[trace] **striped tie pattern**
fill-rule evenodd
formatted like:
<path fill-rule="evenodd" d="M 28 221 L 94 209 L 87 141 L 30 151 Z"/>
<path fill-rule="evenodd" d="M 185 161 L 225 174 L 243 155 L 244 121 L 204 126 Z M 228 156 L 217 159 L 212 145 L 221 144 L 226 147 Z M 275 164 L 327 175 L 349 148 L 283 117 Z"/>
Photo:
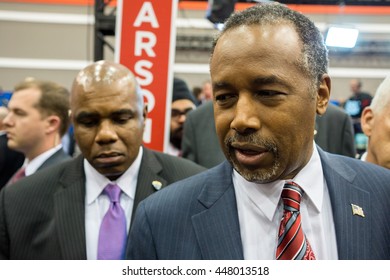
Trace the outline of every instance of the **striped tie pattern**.
<path fill-rule="evenodd" d="M 281 196 L 284 206 L 284 211 L 278 234 L 278 244 L 276 252 L 276 260 L 315 260 L 315 256 L 310 245 L 303 232 L 301 224 L 300 206 L 301 198 L 303 194 L 303 190 L 294 182 L 285 183 Z"/>

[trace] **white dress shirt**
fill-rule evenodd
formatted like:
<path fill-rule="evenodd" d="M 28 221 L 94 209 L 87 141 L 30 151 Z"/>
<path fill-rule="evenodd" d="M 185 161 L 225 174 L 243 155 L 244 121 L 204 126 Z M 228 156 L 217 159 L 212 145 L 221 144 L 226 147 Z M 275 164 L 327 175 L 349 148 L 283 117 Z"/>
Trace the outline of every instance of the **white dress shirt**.
<path fill-rule="evenodd" d="M 138 175 L 141 163 L 143 151 L 141 146 L 138 155 L 136 159 L 130 167 L 114 182 L 112 182 L 93 168 L 86 159 L 84 162 L 84 169 L 86 177 L 86 190 L 85 213 L 86 245 L 87 255 L 87 259 L 92 260 L 96 260 L 97 256 L 98 242 L 100 226 L 104 216 L 109 208 L 110 202 L 109 198 L 105 195 L 101 195 L 104 188 L 110 183 L 114 183 L 118 185 L 122 191 L 120 198 L 120 204 L 124 210 L 126 217 L 127 232 L 129 230 L 135 195 Z"/>
<path fill-rule="evenodd" d="M 280 180 L 267 184 L 259 184 L 246 181 L 246 180 L 234 170 L 232 177 L 236 196 L 242 243 L 243 247 L 244 259 L 255 259 L 274 260 L 277 246 L 279 225 L 283 215 L 283 204 L 280 198 L 283 187 L 286 181 Z M 301 208 L 302 226 L 305 234 L 311 245 L 317 259 L 338 259 L 335 229 L 330 199 L 327 186 L 324 177 L 320 158 L 316 147 L 314 143 L 314 150 L 310 160 L 306 166 L 298 173 L 294 179 L 288 181 L 293 181 L 300 185 L 305 192 L 301 202 Z"/>
<path fill-rule="evenodd" d="M 50 149 L 36 157 L 33 160 L 29 161 L 26 159 L 23 165 L 24 168 L 25 166 L 25 176 L 29 176 L 35 173 L 38 169 L 45 161 L 59 150 L 62 149 L 62 144 L 60 144 Z"/>

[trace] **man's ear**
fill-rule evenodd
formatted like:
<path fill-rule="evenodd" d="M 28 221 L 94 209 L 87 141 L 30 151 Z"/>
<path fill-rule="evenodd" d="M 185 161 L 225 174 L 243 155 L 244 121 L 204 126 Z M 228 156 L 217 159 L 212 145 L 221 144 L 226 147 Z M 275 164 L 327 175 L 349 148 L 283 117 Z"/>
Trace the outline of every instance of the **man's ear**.
<path fill-rule="evenodd" d="M 369 137 L 371 136 L 374 123 L 374 114 L 371 108 L 368 106 L 367 108 L 366 106 L 362 112 L 361 119 L 361 126 L 364 133 L 367 137 Z"/>
<path fill-rule="evenodd" d="M 60 128 L 59 129 L 61 121 L 59 117 L 55 115 L 51 115 L 46 118 L 47 127 L 46 125 L 46 132 L 49 133 L 58 132 Z"/>
<path fill-rule="evenodd" d="M 316 111 L 318 115 L 323 115 L 326 111 L 330 97 L 331 84 L 331 80 L 328 74 L 323 74 L 320 85 L 317 91 L 317 106 Z"/>

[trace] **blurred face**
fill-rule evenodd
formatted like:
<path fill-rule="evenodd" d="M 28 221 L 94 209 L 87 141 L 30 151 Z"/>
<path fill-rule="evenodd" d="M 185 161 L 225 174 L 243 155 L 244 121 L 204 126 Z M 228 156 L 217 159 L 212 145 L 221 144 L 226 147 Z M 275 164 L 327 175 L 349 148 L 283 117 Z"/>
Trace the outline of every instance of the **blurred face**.
<path fill-rule="evenodd" d="M 82 82 L 88 83 L 88 79 L 80 79 L 80 83 L 73 87 L 71 103 L 72 117 L 74 125 L 74 132 L 76 140 L 82 153 L 89 162 L 97 171 L 111 180 L 115 180 L 127 170 L 137 157 L 142 140 L 144 125 L 144 118 L 146 114 L 146 108 L 141 112 L 137 102 L 134 82 L 123 78 L 119 80 L 112 80 L 107 82 L 95 83 L 84 85 Z"/>
<path fill-rule="evenodd" d="M 354 79 L 350 81 L 350 88 L 353 93 L 358 93 L 360 89 L 359 82 L 358 80 Z"/>
<path fill-rule="evenodd" d="M 322 115 L 325 111 L 329 95 L 330 80 L 326 76 L 315 98 L 310 90 L 310 80 L 297 65 L 301 55 L 301 46 L 296 32 L 288 25 L 265 25 L 261 26 L 242 26 L 229 31 L 220 38 L 216 46 L 210 65 L 214 96 L 214 110 L 217 133 L 225 155 L 235 169 L 248 181 L 263 183 L 271 182 L 278 179 L 291 179 L 305 166 L 312 154 L 316 112 Z"/>
<path fill-rule="evenodd" d="M 374 113 L 370 107 L 366 107 L 363 112 L 361 120 L 362 124 L 362 129 L 369 139 L 368 143 L 367 156 L 366 160 L 370 162 L 390 169 L 390 106 L 385 106 L 382 111 L 376 112 Z"/>
<path fill-rule="evenodd" d="M 40 98 L 41 94 L 40 90 L 35 88 L 30 88 L 14 92 L 8 105 L 9 109 L 9 113 L 3 121 L 7 135 L 9 148 L 20 151 L 25 154 L 27 158 L 32 159 L 43 152 L 42 148 L 47 130 L 49 126 L 48 118 L 42 116 L 38 109 L 36 107 Z"/>
<path fill-rule="evenodd" d="M 194 103 L 187 99 L 180 99 L 175 101 L 174 101 L 171 106 L 171 113 L 170 136 L 170 141 L 176 148 L 181 149 L 181 144 L 183 133 L 183 129 L 184 123 L 186 119 L 186 114 L 194 109 L 195 109 L 195 107 Z"/>
<path fill-rule="evenodd" d="M 204 84 L 202 90 L 203 96 L 204 94 L 204 99 L 208 100 L 212 100 L 213 98 L 213 94 L 212 87 L 211 83 L 208 83 L 208 82 Z"/>

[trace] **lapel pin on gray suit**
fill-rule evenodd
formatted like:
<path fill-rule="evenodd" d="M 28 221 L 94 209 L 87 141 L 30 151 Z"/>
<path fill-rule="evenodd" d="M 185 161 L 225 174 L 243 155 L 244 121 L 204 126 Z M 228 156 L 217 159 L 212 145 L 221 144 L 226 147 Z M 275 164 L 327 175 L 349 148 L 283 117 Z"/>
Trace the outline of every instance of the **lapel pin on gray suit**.
<path fill-rule="evenodd" d="M 364 218 L 365 216 L 363 209 L 363 208 L 357 205 L 353 204 L 351 204 L 352 210 L 353 215 L 356 215 L 361 217 Z"/>

